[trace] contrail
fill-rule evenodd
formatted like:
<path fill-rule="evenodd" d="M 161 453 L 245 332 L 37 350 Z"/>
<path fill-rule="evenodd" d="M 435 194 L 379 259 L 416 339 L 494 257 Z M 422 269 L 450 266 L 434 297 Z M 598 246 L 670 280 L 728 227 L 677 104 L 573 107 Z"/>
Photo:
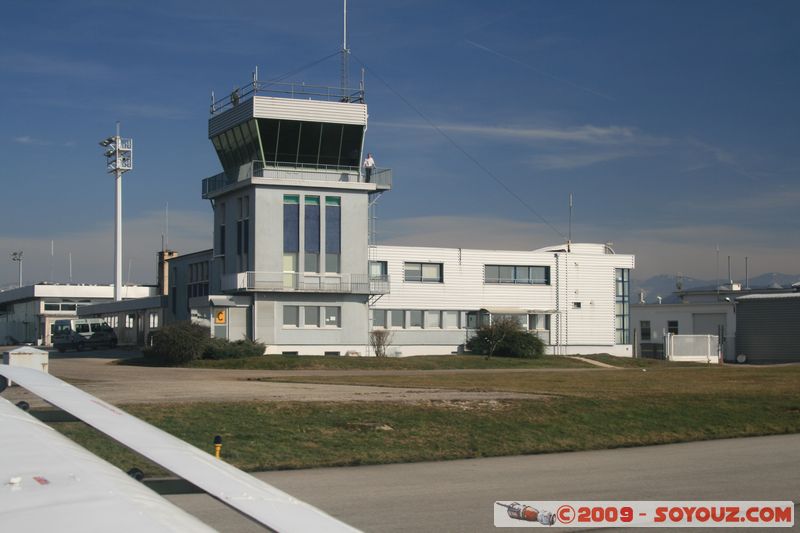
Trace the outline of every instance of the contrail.
<path fill-rule="evenodd" d="M 521 61 L 515 58 L 502 53 L 470 40 L 465 39 L 466 43 L 472 46 L 501 58 L 510 61 L 526 68 L 551 79 L 571 86 L 575 88 L 613 102 L 615 99 L 610 96 L 587 87 L 578 84 L 566 79 L 557 76 Z"/>

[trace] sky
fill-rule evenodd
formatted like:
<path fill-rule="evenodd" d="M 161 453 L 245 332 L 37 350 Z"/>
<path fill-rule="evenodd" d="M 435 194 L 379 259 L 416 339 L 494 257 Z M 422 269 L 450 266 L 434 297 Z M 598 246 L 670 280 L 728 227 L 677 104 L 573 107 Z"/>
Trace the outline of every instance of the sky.
<path fill-rule="evenodd" d="M 732 256 L 734 278 L 744 278 L 744 258 L 749 256 L 750 276 L 766 272 L 800 273 L 800 101 L 800 3 L 793 1 L 589 1 L 350 0 L 348 7 L 351 78 L 355 85 L 364 67 L 369 118 L 366 146 L 380 167 L 393 168 L 394 187 L 379 200 L 378 238 L 381 243 L 500 249 L 532 249 L 564 242 L 569 234 L 568 194 L 573 193 L 572 241 L 612 243 L 616 252 L 636 254 L 635 279 L 664 273 L 715 279 L 718 247 L 721 266 Z M 23 249 L 23 282 L 62 281 L 74 282 L 113 282 L 114 179 L 106 172 L 98 141 L 114 133 L 115 121 L 121 121 L 123 136 L 134 138 L 134 169 L 123 177 L 123 281 L 153 283 L 163 234 L 171 247 L 184 254 L 211 247 L 211 207 L 201 196 L 201 180 L 222 170 L 206 133 L 211 90 L 219 96 L 249 82 L 255 66 L 264 81 L 293 73 L 287 80 L 334 86 L 339 84 L 340 62 L 336 56 L 301 70 L 342 48 L 342 1 L 301 0 L 295 2 L 172 0 L 120 3 L 85 0 L 6 0 L 0 22 L 0 180 L 5 223 L 0 229 L 0 287 L 16 284 L 18 271 L 9 254 Z"/>

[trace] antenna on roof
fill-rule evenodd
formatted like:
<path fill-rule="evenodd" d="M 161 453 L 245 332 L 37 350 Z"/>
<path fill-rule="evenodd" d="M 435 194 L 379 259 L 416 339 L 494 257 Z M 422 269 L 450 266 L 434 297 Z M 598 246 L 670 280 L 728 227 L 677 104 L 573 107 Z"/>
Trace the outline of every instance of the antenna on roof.
<path fill-rule="evenodd" d="M 349 54 L 350 52 L 347 46 L 347 0 L 343 0 L 343 40 L 341 52 L 342 56 L 341 71 L 341 86 L 343 99 L 347 100 L 348 96 L 345 91 L 348 87 L 349 79 Z"/>
<path fill-rule="evenodd" d="M 569 192 L 569 226 L 568 233 L 567 248 L 567 252 L 571 252 L 572 228 L 572 222 L 573 200 L 573 194 Z"/>

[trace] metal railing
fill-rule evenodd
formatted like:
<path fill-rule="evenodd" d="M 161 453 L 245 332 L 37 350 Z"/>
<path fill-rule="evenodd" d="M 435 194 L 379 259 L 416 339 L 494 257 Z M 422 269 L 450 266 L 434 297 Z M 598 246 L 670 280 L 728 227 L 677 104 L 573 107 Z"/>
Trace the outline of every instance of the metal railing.
<path fill-rule="evenodd" d="M 261 161 L 254 161 L 241 166 L 236 171 L 223 172 L 202 180 L 202 194 L 205 199 L 208 195 L 235 183 L 253 178 L 349 183 L 364 183 L 366 179 L 358 167 L 346 166 L 301 164 L 293 164 L 284 166 L 278 163 L 265 163 Z M 376 168 L 371 172 L 370 183 L 375 183 L 378 189 L 390 189 L 392 185 L 392 169 Z"/>
<path fill-rule="evenodd" d="M 234 89 L 230 94 L 215 100 L 213 94 L 210 109 L 211 116 L 215 114 L 236 106 L 241 102 L 256 95 L 264 95 L 287 98 L 294 98 L 351 103 L 364 103 L 364 91 L 361 89 L 345 88 L 328 86 L 310 85 L 300 82 L 260 81 L 254 80 L 248 84 Z"/>
<path fill-rule="evenodd" d="M 389 276 L 374 277 L 363 274 L 315 274 L 291 272 L 272 272 L 248 271 L 222 276 L 221 287 L 224 292 L 247 291 L 282 292 L 315 292 L 349 294 L 389 294 Z"/>

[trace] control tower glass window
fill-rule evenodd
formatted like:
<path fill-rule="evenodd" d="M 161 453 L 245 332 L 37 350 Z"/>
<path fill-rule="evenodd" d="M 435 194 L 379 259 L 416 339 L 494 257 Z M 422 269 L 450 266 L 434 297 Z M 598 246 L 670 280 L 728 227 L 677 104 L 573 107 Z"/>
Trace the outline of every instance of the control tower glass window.
<path fill-rule="evenodd" d="M 265 165 L 296 166 L 323 168 L 347 168 L 358 169 L 363 139 L 363 126 L 273 119 L 257 119 Z"/>

